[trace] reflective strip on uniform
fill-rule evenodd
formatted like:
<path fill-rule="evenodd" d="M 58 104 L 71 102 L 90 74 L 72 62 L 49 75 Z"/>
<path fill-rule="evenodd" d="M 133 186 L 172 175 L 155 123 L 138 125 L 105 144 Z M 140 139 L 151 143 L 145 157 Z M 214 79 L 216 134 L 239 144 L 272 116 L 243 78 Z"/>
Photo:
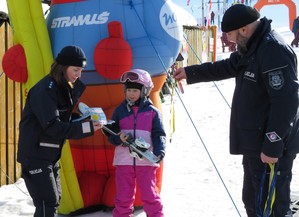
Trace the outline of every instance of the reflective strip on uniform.
<path fill-rule="evenodd" d="M 59 144 L 45 143 L 40 143 L 40 146 L 54 148 L 59 148 L 60 147 Z"/>

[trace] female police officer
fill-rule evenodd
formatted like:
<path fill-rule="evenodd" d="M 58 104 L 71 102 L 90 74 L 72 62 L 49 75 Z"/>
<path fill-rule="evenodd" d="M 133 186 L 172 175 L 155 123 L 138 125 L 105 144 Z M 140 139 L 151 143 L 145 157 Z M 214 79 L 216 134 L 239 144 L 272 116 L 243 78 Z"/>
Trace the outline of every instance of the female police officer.
<path fill-rule="evenodd" d="M 82 49 L 76 46 L 66 46 L 60 52 L 51 67 L 50 73 L 47 75 L 31 88 L 28 94 L 19 127 L 20 127 L 18 152 L 17 159 L 21 164 L 22 168 L 22 176 L 24 180 L 36 208 L 34 217 L 54 217 L 61 197 L 61 191 L 59 171 L 59 161 L 63 145 L 66 139 L 78 139 L 93 135 L 95 131 L 101 128 L 99 124 L 91 121 L 77 122 L 71 122 L 72 114 L 73 109 L 86 86 L 79 80 L 82 71 L 86 64 L 86 58 Z"/>

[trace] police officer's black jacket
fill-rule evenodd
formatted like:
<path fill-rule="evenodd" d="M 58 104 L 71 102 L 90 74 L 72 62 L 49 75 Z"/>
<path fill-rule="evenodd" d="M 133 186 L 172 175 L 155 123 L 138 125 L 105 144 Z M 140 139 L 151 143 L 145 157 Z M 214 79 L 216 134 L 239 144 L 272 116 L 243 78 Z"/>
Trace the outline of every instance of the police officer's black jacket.
<path fill-rule="evenodd" d="M 298 90 L 297 67 L 297 58 L 295 54 L 292 50 L 274 30 L 271 30 L 271 20 L 263 18 L 256 30 L 247 43 L 248 50 L 244 55 L 237 52 L 231 53 L 230 58 L 213 63 L 206 63 L 199 65 L 189 66 L 185 68 L 188 84 L 199 82 L 215 81 L 235 77 L 236 85 L 233 97 L 231 112 L 230 129 L 230 150 L 231 154 L 242 154 L 246 156 L 250 156 L 259 157 L 261 152 L 271 157 L 280 157 L 284 154 L 297 154 L 299 149 L 298 116 Z"/>
<path fill-rule="evenodd" d="M 34 86 L 29 91 L 19 126 L 20 131 L 19 136 L 19 142 L 17 159 L 23 166 L 27 166 L 36 161 L 35 160 L 55 163 L 60 158 L 63 145 L 66 139 L 78 139 L 92 135 L 93 135 L 93 127 L 92 122 L 87 122 L 83 123 L 77 122 L 71 122 L 72 111 L 78 100 L 85 88 L 85 85 L 79 80 L 75 81 L 74 88 L 70 88 L 70 87 L 65 80 L 63 85 L 58 86 L 54 79 L 47 75 Z"/>

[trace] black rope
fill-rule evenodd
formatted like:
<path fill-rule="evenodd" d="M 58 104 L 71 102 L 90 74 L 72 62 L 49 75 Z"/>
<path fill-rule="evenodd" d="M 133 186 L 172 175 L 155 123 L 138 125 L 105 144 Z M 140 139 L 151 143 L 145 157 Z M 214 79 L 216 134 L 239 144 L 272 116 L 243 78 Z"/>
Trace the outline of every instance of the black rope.
<path fill-rule="evenodd" d="M 24 194 L 24 195 L 29 196 L 29 194 L 25 192 L 20 188 L 16 185 L 16 184 L 8 175 L 2 168 L 0 164 L 1 173 L 2 172 L 4 174 L 11 184 L 12 184 Z"/>

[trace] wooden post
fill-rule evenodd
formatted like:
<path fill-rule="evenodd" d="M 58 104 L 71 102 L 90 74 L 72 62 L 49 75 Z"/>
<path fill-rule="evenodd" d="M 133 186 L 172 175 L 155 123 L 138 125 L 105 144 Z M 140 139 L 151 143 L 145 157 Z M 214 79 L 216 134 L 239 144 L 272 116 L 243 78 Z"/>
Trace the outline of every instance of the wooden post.
<path fill-rule="evenodd" d="M 16 161 L 16 157 L 18 140 L 19 124 L 22 109 L 21 92 L 21 84 L 13 81 L 10 79 L 3 73 L 2 64 L 0 66 L 0 124 L 1 122 L 0 131 L 0 186 L 13 183 L 19 178 L 21 173 L 20 169 L 20 165 Z M 13 45 L 11 28 L 9 26 L 8 22 L 5 22 L 0 28 L 0 56 L 1 62 L 4 55 L 7 50 Z"/>

